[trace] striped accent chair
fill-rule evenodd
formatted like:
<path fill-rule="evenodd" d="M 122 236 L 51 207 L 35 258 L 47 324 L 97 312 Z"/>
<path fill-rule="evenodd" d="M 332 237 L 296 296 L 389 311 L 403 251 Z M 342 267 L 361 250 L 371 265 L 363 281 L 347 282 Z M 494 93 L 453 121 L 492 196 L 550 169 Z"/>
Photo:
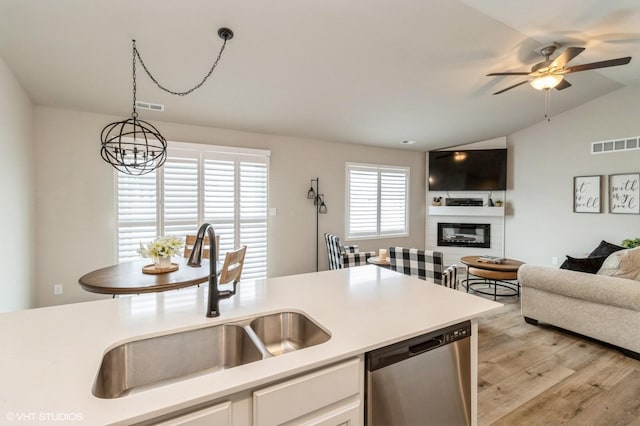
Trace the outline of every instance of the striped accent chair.
<path fill-rule="evenodd" d="M 388 255 L 390 259 L 390 268 L 398 272 L 449 287 L 453 288 L 457 288 L 457 271 L 455 267 L 450 267 L 446 269 L 446 274 L 443 268 L 443 253 L 441 252 L 422 250 L 413 248 L 393 247 L 389 247 L 388 251 Z"/>
<path fill-rule="evenodd" d="M 338 236 L 326 233 L 324 235 L 327 248 L 329 264 L 330 269 L 341 269 L 354 266 L 366 265 L 369 257 L 377 255 L 375 251 L 367 252 L 359 252 L 358 245 L 343 246 Z"/>

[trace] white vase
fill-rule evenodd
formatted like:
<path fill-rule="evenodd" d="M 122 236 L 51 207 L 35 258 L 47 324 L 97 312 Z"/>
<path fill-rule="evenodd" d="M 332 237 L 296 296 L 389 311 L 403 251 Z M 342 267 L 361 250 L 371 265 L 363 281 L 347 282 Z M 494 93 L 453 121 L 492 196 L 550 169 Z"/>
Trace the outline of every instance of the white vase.
<path fill-rule="evenodd" d="M 161 268 L 166 268 L 171 266 L 171 257 L 169 256 L 159 256 L 155 258 L 154 259 L 154 263 L 156 267 Z"/>

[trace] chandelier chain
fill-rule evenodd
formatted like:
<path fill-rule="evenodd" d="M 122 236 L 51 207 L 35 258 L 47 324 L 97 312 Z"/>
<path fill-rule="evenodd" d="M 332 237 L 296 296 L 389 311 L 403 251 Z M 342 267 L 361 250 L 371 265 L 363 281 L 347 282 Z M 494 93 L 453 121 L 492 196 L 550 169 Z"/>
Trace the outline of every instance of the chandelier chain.
<path fill-rule="evenodd" d="M 137 90 L 136 81 L 136 42 L 137 41 L 133 40 L 133 61 L 132 68 L 133 90 L 133 109 L 132 116 L 134 119 L 137 118 L 138 114 L 136 110 L 136 94 Z"/>
<path fill-rule="evenodd" d="M 135 61 L 136 55 L 144 70 L 152 81 L 162 90 L 173 95 L 182 96 L 188 95 L 202 86 L 212 74 L 223 54 L 228 39 L 224 36 L 224 42 L 217 56 L 210 69 L 203 79 L 191 89 L 180 92 L 171 90 L 163 86 L 159 82 L 151 73 L 144 62 L 138 50 L 135 45 L 135 40 L 133 41 L 134 61 L 134 99 L 135 97 Z"/>

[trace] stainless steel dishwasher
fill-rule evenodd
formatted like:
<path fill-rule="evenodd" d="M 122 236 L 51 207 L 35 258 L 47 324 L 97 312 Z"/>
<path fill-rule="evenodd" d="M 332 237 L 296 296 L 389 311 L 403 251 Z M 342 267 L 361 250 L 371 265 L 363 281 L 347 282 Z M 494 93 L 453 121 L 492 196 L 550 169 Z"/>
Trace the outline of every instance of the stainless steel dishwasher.
<path fill-rule="evenodd" d="M 467 321 L 462 323 L 420 336 L 367 353 L 366 360 L 366 422 L 367 426 L 460 425 L 471 425 L 471 377 L 470 350 L 471 322 Z"/>

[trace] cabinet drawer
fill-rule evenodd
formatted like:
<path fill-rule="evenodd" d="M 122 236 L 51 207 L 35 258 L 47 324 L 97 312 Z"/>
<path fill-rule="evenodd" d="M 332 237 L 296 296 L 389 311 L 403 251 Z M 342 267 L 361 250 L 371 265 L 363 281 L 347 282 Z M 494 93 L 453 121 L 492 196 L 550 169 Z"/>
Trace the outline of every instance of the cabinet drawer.
<path fill-rule="evenodd" d="M 226 402 L 220 404 L 193 412 L 170 420 L 154 424 L 157 426 L 200 426 L 217 425 L 221 426 L 226 425 L 231 426 L 232 413 L 231 410 L 232 402 Z"/>
<path fill-rule="evenodd" d="M 255 426 L 267 426 L 280 424 L 294 419 L 359 393 L 359 382 L 361 364 L 359 359 L 354 359 L 349 361 L 327 368 L 254 392 L 253 404 L 254 422 Z"/>
<path fill-rule="evenodd" d="M 360 425 L 360 420 L 363 412 L 363 408 L 360 399 L 354 396 L 355 400 L 343 403 L 335 407 L 329 409 L 323 410 L 315 416 L 309 419 L 299 420 L 295 420 L 295 424 L 298 426 L 356 426 Z"/>

